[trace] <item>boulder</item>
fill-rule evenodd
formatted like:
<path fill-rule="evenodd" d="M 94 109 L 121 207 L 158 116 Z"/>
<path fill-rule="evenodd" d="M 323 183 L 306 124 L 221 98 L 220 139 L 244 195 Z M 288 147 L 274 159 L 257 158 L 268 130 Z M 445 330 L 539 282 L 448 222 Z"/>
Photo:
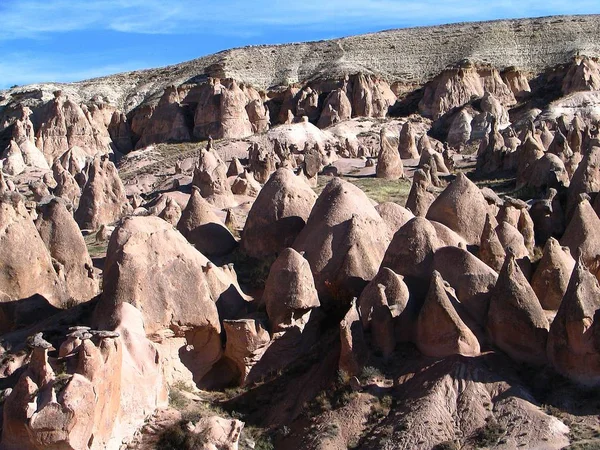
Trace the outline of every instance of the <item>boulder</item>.
<path fill-rule="evenodd" d="M 239 441 L 244 423 L 235 419 L 228 419 L 217 416 L 202 417 L 194 428 L 193 433 L 202 437 L 203 444 L 197 450 L 237 450 Z"/>

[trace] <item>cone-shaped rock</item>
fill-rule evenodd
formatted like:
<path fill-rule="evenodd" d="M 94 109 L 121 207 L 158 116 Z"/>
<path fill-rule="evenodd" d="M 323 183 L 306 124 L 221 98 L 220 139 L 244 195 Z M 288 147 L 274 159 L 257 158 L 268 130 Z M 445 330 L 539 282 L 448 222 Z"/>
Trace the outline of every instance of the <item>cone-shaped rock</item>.
<path fill-rule="evenodd" d="M 408 209 L 393 202 L 383 202 L 374 207 L 385 222 L 387 224 L 391 239 L 397 230 L 403 226 L 407 222 L 414 217 L 414 214 Z"/>
<path fill-rule="evenodd" d="M 499 239 L 495 229 L 492 224 L 491 216 L 488 213 L 486 220 L 481 239 L 478 256 L 485 263 L 498 273 L 501 270 L 506 256 L 505 249 Z"/>
<path fill-rule="evenodd" d="M 479 245 L 484 226 L 487 210 L 487 203 L 483 195 L 477 186 L 472 182 L 461 172 L 456 178 L 438 197 L 431 205 L 427 213 L 427 218 L 442 223 L 466 239 L 467 243 L 471 245 Z"/>
<path fill-rule="evenodd" d="M 177 224 L 177 228 L 185 238 L 199 250 L 203 254 L 209 256 L 217 256 L 226 254 L 232 251 L 237 244 L 236 240 L 231 233 L 214 212 L 212 206 L 201 196 L 198 188 L 194 187 L 186 208 L 183 211 Z"/>
<path fill-rule="evenodd" d="M 569 189 L 567 204 L 567 218 L 570 219 L 579 202 L 579 195 L 583 193 L 589 194 L 600 191 L 600 147 L 594 146 L 589 152 L 585 154 L 582 160 L 579 164 L 572 177 Z"/>
<path fill-rule="evenodd" d="M 387 267 L 383 267 L 364 289 L 358 300 L 358 306 L 364 330 L 368 330 L 371 326 L 371 322 L 374 311 L 381 306 L 390 307 L 393 311 L 393 315 L 397 316 L 403 311 L 407 304 L 409 299 L 409 291 L 402 277 Z"/>
<path fill-rule="evenodd" d="M 494 344 L 515 360 L 532 364 L 544 364 L 546 360 L 546 347 L 549 325 L 538 299 L 518 265 L 514 256 L 509 252 L 495 287 L 492 292 L 488 315 L 487 329 Z"/>
<path fill-rule="evenodd" d="M 182 213 L 181 207 L 179 205 L 173 198 L 169 197 L 166 200 L 166 204 L 162 211 L 157 216 L 174 226 L 176 226 L 181 217 Z"/>
<path fill-rule="evenodd" d="M 435 228 L 431 222 L 424 218 L 420 217 L 415 217 L 398 230 L 388 248 L 382 262 L 381 267 L 387 267 L 401 275 L 422 280 L 428 280 L 432 271 L 433 255 L 436 250 L 444 245 L 439 239 Z"/>
<path fill-rule="evenodd" d="M 474 356 L 478 355 L 480 351 L 479 342 L 473 333 L 459 316 L 449 298 L 440 273 L 434 270 L 429 290 L 417 319 L 416 334 L 416 344 L 420 352 L 427 356 L 442 358 L 453 355 Z"/>
<path fill-rule="evenodd" d="M 303 256 L 291 248 L 285 248 L 271 267 L 265 286 L 263 298 L 273 330 L 277 330 L 293 323 L 294 319 L 304 314 L 308 309 L 319 307 L 320 303 L 309 264 Z"/>
<path fill-rule="evenodd" d="M 597 337 L 598 333 L 596 320 L 597 312 L 600 307 L 600 286 L 596 277 L 587 271 L 580 259 L 573 271 L 566 293 L 550 328 L 548 340 L 548 357 L 551 363 L 558 372 L 580 383 L 597 386 L 600 382 L 600 350 Z"/>
<path fill-rule="evenodd" d="M 124 187 L 122 182 L 113 163 L 106 159 L 96 158 L 90 168 L 88 181 L 84 188 L 75 214 L 75 218 L 81 229 L 98 229 L 102 224 L 107 225 L 113 223 L 125 215 L 129 210 L 130 206 L 127 200 Z"/>
<path fill-rule="evenodd" d="M 386 225 L 375 209 L 366 195 L 357 187 L 337 177 L 329 182 L 316 201 L 306 225 L 297 238 L 293 246 L 296 250 L 305 252 L 304 256 L 309 261 L 315 280 L 315 284 L 323 302 L 325 298 L 343 297 L 347 295 L 358 295 L 367 283 L 376 275 L 389 242 Z"/>
<path fill-rule="evenodd" d="M 560 241 L 561 245 L 566 246 L 570 249 L 571 255 L 575 257 L 581 257 L 584 263 L 592 273 L 596 273 L 600 267 L 600 221 L 589 202 L 586 198 L 581 198 L 579 203 L 576 208 L 564 234 Z"/>
<path fill-rule="evenodd" d="M 479 325 L 484 326 L 487 319 L 488 308 L 492 290 L 497 282 L 498 274 L 479 259 L 464 249 L 448 246 L 435 251 L 433 266 L 450 285 L 454 288 L 457 298 Z"/>
<path fill-rule="evenodd" d="M 68 200 L 72 203 L 74 209 L 76 210 L 79 205 L 81 194 L 81 188 L 73 176 L 61 165 L 60 161 L 56 160 L 52 168 L 54 178 L 56 181 L 56 187 L 54 190 L 54 195 Z"/>
<path fill-rule="evenodd" d="M 227 167 L 216 152 L 210 149 L 204 149 L 200 151 L 199 164 L 195 169 L 192 184 L 200 189 L 201 195 L 211 204 L 219 208 L 232 207 L 235 203 L 227 178 Z"/>
<path fill-rule="evenodd" d="M 49 251 L 51 256 L 62 265 L 65 277 L 65 287 L 67 296 L 79 302 L 87 301 L 96 295 L 99 289 L 98 280 L 94 277 L 93 266 L 83 237 L 72 215 L 68 210 L 63 199 L 53 198 L 47 203 L 38 205 L 38 217 L 35 223 L 41 237 Z"/>
<path fill-rule="evenodd" d="M 263 257 L 276 254 L 285 248 L 290 247 L 298 235 L 305 226 L 317 197 L 313 190 L 300 178 L 295 175 L 291 170 L 282 168 L 277 170 L 271 177 L 262 189 L 249 212 L 242 234 L 241 244 L 246 253 L 255 257 Z"/>
<path fill-rule="evenodd" d="M 435 201 L 435 195 L 428 190 L 431 185 L 430 179 L 426 172 L 422 169 L 418 169 L 414 174 L 410 192 L 409 193 L 406 203 L 406 208 L 410 210 L 415 216 L 425 217 L 431 204 Z"/>
<path fill-rule="evenodd" d="M 51 257 L 33 222 L 24 206 L 21 196 L 16 193 L 2 195 L 0 199 L 0 260 L 0 290 L 3 294 L 2 302 L 25 299 L 39 293 L 54 306 L 60 307 L 64 298 L 63 286 L 52 263 Z"/>
<path fill-rule="evenodd" d="M 402 125 L 400 133 L 398 150 L 402 159 L 415 159 L 419 158 L 419 155 L 416 144 L 416 136 L 412 124 L 408 121 Z"/>
<path fill-rule="evenodd" d="M 575 266 L 575 261 L 572 257 L 568 247 L 561 247 L 558 241 L 554 238 L 550 237 L 545 245 L 543 255 L 533 276 L 531 284 L 542 306 L 546 310 L 557 310 L 560 305 L 568 286 L 571 275 Z"/>

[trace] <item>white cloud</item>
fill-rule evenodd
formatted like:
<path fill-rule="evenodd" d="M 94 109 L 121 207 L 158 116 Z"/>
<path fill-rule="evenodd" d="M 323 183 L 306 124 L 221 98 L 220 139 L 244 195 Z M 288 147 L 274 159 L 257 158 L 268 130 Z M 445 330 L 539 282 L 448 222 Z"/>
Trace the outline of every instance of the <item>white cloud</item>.
<path fill-rule="evenodd" d="M 597 1 L 584 0 L 567 2 L 551 0 L 545 2 L 506 0 L 493 1 L 470 0 L 407 0 L 336 0 L 320 1 L 258 0 L 252 1 L 220 0 L 70 0 L 3 0 L 0 9 L 3 25 L 0 29 L 0 39 L 27 38 L 38 38 L 47 33 L 101 29 L 132 33 L 152 34 L 199 33 L 230 33 L 238 35 L 252 35 L 266 33 L 265 27 L 291 27 L 298 28 L 324 26 L 347 29 L 358 24 L 374 26 L 389 27 L 497 18 L 600 12 Z"/>

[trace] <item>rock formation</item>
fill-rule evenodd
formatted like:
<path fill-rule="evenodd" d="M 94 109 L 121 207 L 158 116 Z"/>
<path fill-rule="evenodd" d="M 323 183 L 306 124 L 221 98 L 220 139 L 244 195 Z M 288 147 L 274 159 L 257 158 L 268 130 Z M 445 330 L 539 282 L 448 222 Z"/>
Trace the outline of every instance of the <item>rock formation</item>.
<path fill-rule="evenodd" d="M 309 264 L 303 256 L 291 248 L 285 248 L 271 267 L 265 286 L 262 300 L 266 306 L 267 312 L 272 329 L 276 331 L 283 329 L 292 324 L 294 320 L 314 308 L 320 307 L 320 303 Z"/>
<path fill-rule="evenodd" d="M 219 256 L 230 252 L 238 245 L 234 237 L 219 218 L 214 212 L 210 204 L 202 198 L 198 189 L 194 187 L 187 205 L 183 211 L 181 217 L 176 225 L 181 234 L 197 249 L 203 254 L 209 257 L 214 256 Z"/>
<path fill-rule="evenodd" d="M 96 229 L 103 224 L 108 225 L 113 223 L 125 215 L 129 210 L 129 204 L 127 200 L 123 184 L 113 163 L 106 159 L 96 158 L 90 168 L 88 174 L 89 178 L 83 190 L 78 207 L 75 213 L 75 218 L 81 229 Z"/>
<path fill-rule="evenodd" d="M 317 197 L 310 187 L 290 170 L 282 168 L 277 170 L 271 177 L 260 192 L 249 213 L 243 230 L 241 243 L 242 247 L 250 256 L 263 257 L 277 254 L 285 248 L 291 246 L 298 235 L 305 226 Z"/>
<path fill-rule="evenodd" d="M 456 311 L 445 288 L 443 279 L 439 273 L 434 270 L 429 290 L 417 319 L 416 332 L 416 345 L 423 354 L 432 357 L 441 358 L 457 354 L 468 356 L 475 356 L 479 354 L 480 347 L 476 337 L 460 317 Z"/>
<path fill-rule="evenodd" d="M 383 127 L 380 134 L 380 150 L 378 156 L 376 171 L 377 178 L 394 179 L 404 178 L 403 164 L 398 151 L 398 142 L 396 136 L 392 135 Z"/>
<path fill-rule="evenodd" d="M 496 284 L 491 294 L 487 325 L 488 332 L 493 343 L 513 359 L 531 364 L 544 364 L 546 360 L 546 344 L 548 335 L 549 325 L 538 299 L 518 265 L 514 255 L 509 252 Z"/>
<path fill-rule="evenodd" d="M 548 359 L 558 372 L 580 383 L 595 386 L 600 382 L 600 354 L 597 342 L 597 311 L 600 307 L 600 286 L 595 276 L 588 272 L 580 259 L 574 269 L 566 291 L 557 313 L 551 325 L 548 340 Z"/>
<path fill-rule="evenodd" d="M 546 310 L 556 310 L 559 308 L 566 291 L 575 263 L 568 247 L 561 247 L 558 241 L 551 237 L 547 240 L 544 250 L 543 255 L 532 278 L 531 285 L 539 300 L 542 307 Z"/>
<path fill-rule="evenodd" d="M 327 307 L 332 306 L 331 298 L 337 298 L 338 303 L 348 296 L 356 296 L 376 274 L 378 270 L 389 242 L 387 234 L 380 231 L 386 229 L 385 223 L 362 191 L 355 186 L 338 178 L 334 178 L 327 185 L 317 199 L 306 224 L 296 239 L 293 246 L 297 251 L 302 252 L 310 264 L 315 280 L 315 284 L 323 304 Z"/>
<path fill-rule="evenodd" d="M 61 265 L 61 270 L 64 277 L 64 284 L 67 297 L 79 303 L 89 300 L 97 294 L 99 289 L 98 281 L 95 277 L 92 262 L 88 252 L 87 247 L 79 228 L 67 206 L 61 198 L 52 198 L 47 203 L 38 205 L 38 217 L 35 222 L 39 234 L 48 249 L 52 258 Z"/>
<path fill-rule="evenodd" d="M 426 216 L 429 220 L 433 220 L 442 223 L 466 239 L 467 243 L 471 245 L 479 245 L 484 226 L 487 210 L 487 203 L 478 187 L 472 182 L 462 173 L 462 172 L 457 175 L 455 180 L 444 190 L 430 206 Z"/>

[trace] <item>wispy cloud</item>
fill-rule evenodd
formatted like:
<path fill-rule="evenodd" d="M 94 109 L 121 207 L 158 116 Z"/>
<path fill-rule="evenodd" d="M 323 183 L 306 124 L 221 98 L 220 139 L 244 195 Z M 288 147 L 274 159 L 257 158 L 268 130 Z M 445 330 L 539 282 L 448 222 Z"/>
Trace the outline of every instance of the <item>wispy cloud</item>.
<path fill-rule="evenodd" d="M 3 0 L 0 9 L 3 25 L 0 31 L 0 39 L 39 38 L 45 34 L 81 30 L 110 30 L 128 33 L 154 34 L 225 33 L 247 34 L 252 35 L 269 32 L 266 27 L 303 27 L 328 24 L 337 28 L 347 28 L 357 23 L 368 23 L 374 26 L 400 26 L 519 16 L 590 13 L 600 12 L 597 0 L 563 1 L 532 1 L 500 0 L 495 2 L 476 0 L 427 0 L 423 1 L 371 0 L 340 0 L 295 2 L 287 0 L 256 0 L 251 2 L 231 0 L 88 0 L 84 1 L 62 0 Z"/>

